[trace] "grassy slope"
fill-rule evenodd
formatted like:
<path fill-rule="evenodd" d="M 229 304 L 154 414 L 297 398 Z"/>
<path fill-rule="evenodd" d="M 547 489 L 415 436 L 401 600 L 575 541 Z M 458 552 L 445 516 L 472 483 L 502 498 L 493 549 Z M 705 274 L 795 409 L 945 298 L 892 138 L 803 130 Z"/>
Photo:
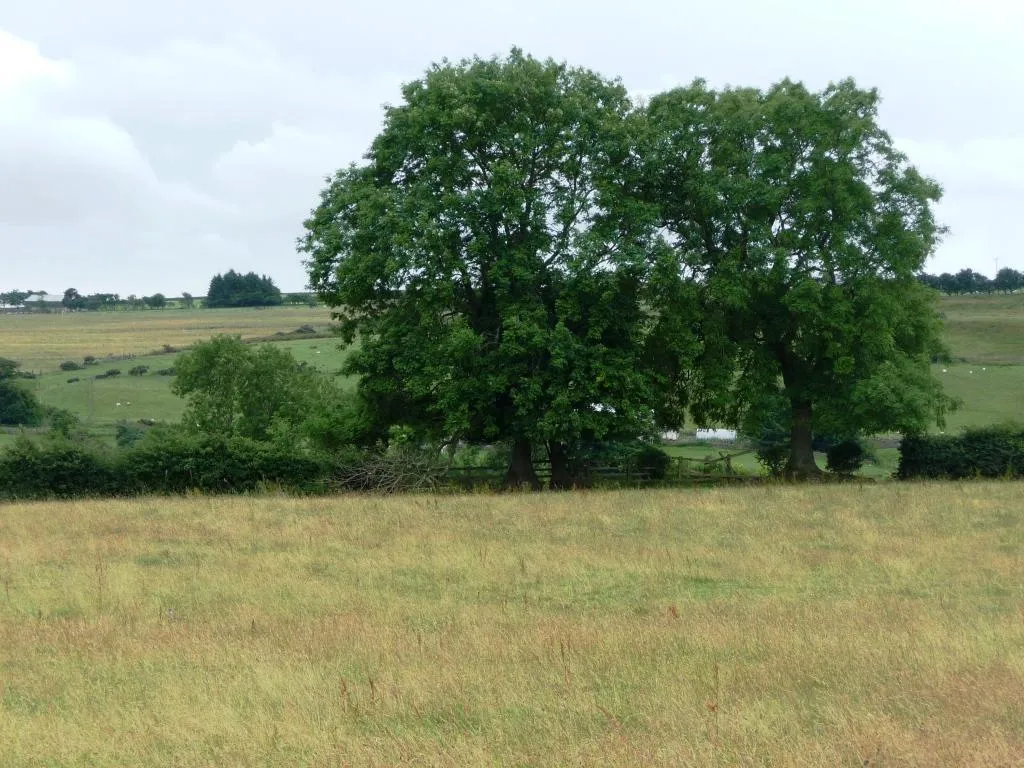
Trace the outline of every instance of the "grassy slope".
<path fill-rule="evenodd" d="M 166 344 L 178 347 L 207 339 L 219 333 L 239 334 L 245 338 L 269 336 L 279 331 L 290 332 L 307 323 L 318 329 L 325 329 L 330 321 L 329 309 L 302 306 L 248 309 L 88 312 L 65 314 L 0 314 L 0 355 L 20 361 L 25 369 L 46 372 L 54 371 L 63 360 L 81 361 L 83 356 L 92 355 L 98 358 L 131 354 L 144 355 L 160 349 Z"/>
<path fill-rule="evenodd" d="M 939 308 L 945 319 L 945 338 L 954 358 L 961 358 L 968 363 L 983 364 L 996 363 L 1024 365 L 1024 292 L 1013 295 L 974 296 L 958 297 L 940 297 Z"/>
<path fill-rule="evenodd" d="M 0 506 L 0 765 L 11 766 L 397 765 L 538 765 L 1007 766 L 1024 764 L 1024 527 L 1017 484 L 979 483 L 576 494 L 332 499 L 197 498 Z"/>
<path fill-rule="evenodd" d="M 0 355 L 26 361 L 26 368 L 41 368 L 46 372 L 34 386 L 45 403 L 68 408 L 87 421 L 98 434 L 112 436 L 116 420 L 146 418 L 173 420 L 179 418 L 183 405 L 169 390 L 170 379 L 151 375 L 137 380 L 126 376 L 93 383 L 91 396 L 87 381 L 69 386 L 66 379 L 84 374 L 56 372 L 56 364 L 64 359 L 122 351 L 145 353 L 166 343 L 178 345 L 223 332 L 239 333 L 246 336 L 268 336 L 306 324 L 325 329 L 329 319 L 327 310 L 301 307 L 246 310 L 208 310 L 0 316 L 0 339 Z M 964 400 L 964 408 L 948 418 L 948 431 L 1024 418 L 1024 364 L 1012 364 L 1024 361 L 1024 294 L 1012 296 L 943 297 L 938 304 L 946 319 L 946 338 L 955 359 L 968 361 L 934 367 L 950 393 Z M 285 342 L 299 358 L 332 371 L 340 367 L 342 356 L 331 339 Z M 126 374 L 131 365 L 148 364 L 153 370 L 171 365 L 174 356 L 159 356 L 123 361 L 102 361 L 99 370 L 117 366 Z M 682 453 L 700 458 L 708 452 L 704 446 L 681 448 Z M 13 438 L 0 433 L 0 446 Z M 747 461 L 753 470 L 757 462 Z"/>

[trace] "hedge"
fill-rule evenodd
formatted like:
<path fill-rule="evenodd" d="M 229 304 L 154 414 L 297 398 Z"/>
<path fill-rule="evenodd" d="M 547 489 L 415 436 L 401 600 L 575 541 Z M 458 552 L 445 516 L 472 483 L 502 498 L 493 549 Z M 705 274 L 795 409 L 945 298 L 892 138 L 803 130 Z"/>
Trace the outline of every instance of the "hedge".
<path fill-rule="evenodd" d="M 299 453 L 269 444 L 238 438 L 198 437 L 173 433 L 140 440 L 134 447 L 119 451 L 106 451 L 69 440 L 53 439 L 41 442 L 20 439 L 0 455 L 0 499 L 35 499 L 139 495 L 149 493 L 178 493 L 191 490 L 234 493 L 257 490 L 269 484 L 300 492 L 323 492 L 329 489 L 337 468 L 328 457 Z"/>
<path fill-rule="evenodd" d="M 965 430 L 961 435 L 925 435 L 904 437 L 900 446 L 900 461 L 897 473 L 898 479 L 933 478 L 961 479 L 978 477 L 993 478 L 1013 478 L 1024 477 L 1024 426 L 1009 425 Z"/>

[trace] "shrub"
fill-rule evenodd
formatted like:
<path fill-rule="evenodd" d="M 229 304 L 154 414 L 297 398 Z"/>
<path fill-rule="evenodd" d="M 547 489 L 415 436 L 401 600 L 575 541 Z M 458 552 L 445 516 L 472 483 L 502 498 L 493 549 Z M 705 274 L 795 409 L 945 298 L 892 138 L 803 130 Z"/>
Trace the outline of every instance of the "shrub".
<path fill-rule="evenodd" d="M 162 376 L 173 376 L 177 374 L 176 368 L 172 367 L 157 370 L 155 374 Z"/>
<path fill-rule="evenodd" d="M 311 325 L 305 324 L 298 328 L 293 332 L 296 334 L 315 334 L 316 332 L 315 328 Z"/>
<path fill-rule="evenodd" d="M 239 492 L 256 490 L 268 483 L 278 484 L 294 490 L 309 492 L 325 490 L 333 468 L 332 463 L 324 457 L 297 452 L 293 445 L 282 446 L 240 438 L 190 434 L 174 429 L 154 429 L 121 456 L 119 467 L 124 486 L 133 492 L 183 492 L 191 489 L 215 492 Z"/>
<path fill-rule="evenodd" d="M 71 412 L 65 409 L 51 408 L 48 413 L 47 419 L 50 427 L 51 433 L 62 437 L 70 439 L 73 433 L 79 425 L 79 418 Z"/>
<path fill-rule="evenodd" d="M 896 476 L 901 479 L 922 478 L 939 478 L 960 479 L 976 477 L 1024 477 L 1024 428 L 1015 424 L 967 430 L 959 435 L 921 435 L 905 437 L 900 446 L 900 461 Z"/>
<path fill-rule="evenodd" d="M 826 469 L 830 472 L 837 474 L 853 474 L 862 467 L 866 454 L 863 445 L 857 439 L 848 439 L 834 444 L 827 451 Z"/>
<path fill-rule="evenodd" d="M 114 368 L 116 369 L 108 369 L 103 376 L 107 378 L 114 377 L 121 375 L 121 370 Z"/>
<path fill-rule="evenodd" d="M 145 436 L 146 431 L 138 427 L 131 426 L 127 424 L 121 423 L 116 425 L 116 432 L 115 439 L 118 447 L 125 448 L 131 447 Z"/>
<path fill-rule="evenodd" d="M 83 358 L 84 366 L 88 366 L 97 364 L 97 360 L 95 356 L 88 355 Z"/>
<path fill-rule="evenodd" d="M 0 379 L 0 424 L 20 426 L 38 426 L 42 422 L 44 410 L 38 400 L 33 393 L 12 382 Z"/>
<path fill-rule="evenodd" d="M 68 498 L 116 493 L 118 489 L 111 462 L 107 456 L 81 444 L 62 439 L 50 440 L 40 443 L 21 438 L 0 455 L 0 497 L 12 499 L 47 498 Z"/>
<path fill-rule="evenodd" d="M 149 371 L 149 367 L 145 365 L 138 365 L 129 370 L 129 376 L 143 376 Z"/>
<path fill-rule="evenodd" d="M 671 457 L 663 450 L 657 446 L 643 442 L 633 457 L 633 465 L 637 470 L 647 473 L 651 479 L 660 480 L 664 479 L 671 463 Z"/>
<path fill-rule="evenodd" d="M 68 379 L 67 378 L 67 383 L 71 384 L 72 383 L 76 383 L 80 381 L 81 380 L 77 377 L 72 377 Z"/>
<path fill-rule="evenodd" d="M 84 366 L 81 366 L 77 363 L 71 360 L 62 362 L 59 366 L 60 370 L 68 372 L 80 370 Z"/>

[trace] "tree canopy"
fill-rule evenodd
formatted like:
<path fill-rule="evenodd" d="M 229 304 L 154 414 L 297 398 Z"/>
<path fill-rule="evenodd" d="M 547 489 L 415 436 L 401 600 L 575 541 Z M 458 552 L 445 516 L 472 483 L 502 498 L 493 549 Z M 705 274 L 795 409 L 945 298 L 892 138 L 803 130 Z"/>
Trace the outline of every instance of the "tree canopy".
<path fill-rule="evenodd" d="M 211 308 L 274 306 L 282 304 L 281 292 L 268 276 L 260 276 L 252 271 L 244 275 L 230 269 L 227 273 L 215 275 L 211 280 L 204 306 Z"/>
<path fill-rule="evenodd" d="M 38 426 L 42 421 L 44 414 L 44 410 L 34 393 L 20 385 L 17 380 L 20 366 L 18 362 L 4 358 L 0 358 L 0 424 L 20 426 Z"/>
<path fill-rule="evenodd" d="M 681 421 L 684 402 L 673 367 L 661 356 L 659 339 L 685 327 L 685 319 L 654 311 L 656 294 L 679 281 L 660 261 L 672 257 L 656 240 L 654 210 L 635 194 L 640 168 L 633 146 L 633 108 L 623 87 L 594 73 L 512 52 L 508 58 L 442 63 L 403 89 L 404 104 L 387 109 L 384 126 L 362 165 L 346 167 L 329 180 L 302 240 L 312 286 L 337 312 L 346 341 L 360 340 L 347 361 L 347 372 L 360 375 L 360 389 L 385 423 L 404 424 L 436 440 L 507 441 L 514 447 L 507 483 L 539 485 L 532 464 L 534 445 L 546 447 L 555 486 L 571 483 L 570 456 L 581 440 L 650 433 L 657 417 L 669 425 Z"/>
<path fill-rule="evenodd" d="M 928 364 L 941 350 L 934 293 L 920 282 L 921 269 L 944 233 L 932 214 L 941 188 L 910 165 L 877 123 L 878 94 L 845 80 L 816 93 L 788 79 L 765 91 L 743 87 L 714 91 L 701 81 L 657 96 L 643 109 L 632 105 L 621 85 L 589 71 L 513 53 L 508 58 L 441 63 L 403 89 L 403 103 L 386 110 L 384 125 L 362 164 L 349 166 L 330 178 L 301 241 L 313 289 L 336 311 L 347 344 L 360 340 L 346 364 L 381 424 L 401 424 L 432 441 L 506 441 L 514 448 L 507 481 L 536 485 L 532 449 L 543 445 L 552 464 L 552 485 L 569 484 L 572 454 L 582 443 L 649 434 L 659 426 L 678 426 L 687 411 L 697 422 L 736 425 L 755 435 L 782 411 L 790 445 L 787 469 L 791 475 L 817 474 L 812 441 L 816 431 L 847 439 L 873 431 L 919 432 L 950 406 Z"/>
<path fill-rule="evenodd" d="M 237 337 L 221 335 L 200 344 L 179 356 L 175 365 L 176 377 L 171 390 L 189 402 L 181 423 L 189 430 L 222 437 L 241 437 L 259 441 L 276 441 L 298 448 L 304 446 L 331 451 L 375 438 L 365 425 L 364 412 L 354 397 L 339 390 L 335 382 L 317 370 L 297 361 L 290 351 L 271 344 L 249 345 Z"/>
<path fill-rule="evenodd" d="M 939 323 L 932 294 L 915 279 L 943 233 L 931 210 L 942 190 L 911 167 L 877 123 L 878 94 L 846 80 L 817 93 L 786 80 L 767 90 L 743 89 L 713 90 L 700 81 L 651 99 L 643 148 L 647 169 L 647 197 L 661 208 L 661 219 L 685 270 L 699 287 L 706 313 L 726 343 L 719 350 L 735 373 L 730 386 L 704 399 L 706 415 L 753 429 L 781 398 L 788 407 L 791 449 L 787 470 L 796 476 L 816 473 L 811 436 L 815 430 L 844 435 L 885 430 L 918 431 L 939 417 L 948 403 L 928 366 L 939 349 Z"/>

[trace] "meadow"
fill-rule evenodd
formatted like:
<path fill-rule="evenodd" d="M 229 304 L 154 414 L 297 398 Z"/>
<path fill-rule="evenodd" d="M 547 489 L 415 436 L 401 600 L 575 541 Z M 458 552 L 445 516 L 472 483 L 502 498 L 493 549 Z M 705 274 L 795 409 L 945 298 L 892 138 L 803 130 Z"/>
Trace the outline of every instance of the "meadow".
<path fill-rule="evenodd" d="M 7 766 L 409 765 L 894 766 L 1018 766 L 1024 764 L 1024 530 L 1018 484 L 976 483 L 878 485 L 484 496 L 154 498 L 0 505 L 0 764 Z"/>
<path fill-rule="evenodd" d="M 981 364 L 994 363 L 1024 365 L 1024 292 L 1007 295 L 988 295 L 944 296 L 939 298 L 939 309 L 944 319 L 944 338 L 953 356 L 965 362 Z"/>
<path fill-rule="evenodd" d="M 308 324 L 321 334 L 330 331 L 330 313 L 326 308 L 278 307 L 253 309 L 136 311 L 37 315 L 0 315 L 0 355 L 21 361 L 25 369 L 40 371 L 40 377 L 30 384 L 45 404 L 72 410 L 93 435 L 111 443 L 118 422 L 145 419 L 174 422 L 182 415 L 185 403 L 170 392 L 170 378 L 156 375 L 158 369 L 172 367 L 177 353 L 149 354 L 167 344 L 177 348 L 225 332 L 246 337 L 272 339 Z M 954 361 L 933 366 L 948 392 L 963 401 L 961 409 L 947 417 L 946 431 L 1024 419 L 1024 294 L 940 298 L 939 306 L 946 323 L 945 339 Z M 331 338 L 290 339 L 274 342 L 288 347 L 298 359 L 331 372 L 339 370 L 345 355 Z M 895 465 L 895 452 L 887 447 L 877 450 L 878 464 L 866 467 L 862 474 L 875 477 L 887 476 Z M 98 365 L 79 372 L 60 372 L 58 363 L 70 359 L 80 361 L 87 353 L 100 358 Z M 693 444 L 675 447 L 672 453 L 696 459 L 719 452 Z M 753 474 L 762 471 L 752 455 L 737 460 L 736 468 Z M 96 381 L 91 377 L 112 367 L 122 370 L 121 377 Z M 134 365 L 148 365 L 151 371 L 144 377 L 126 376 Z M 15 439 L 14 431 L 0 431 L 0 448 Z M 123 355 L 136 355 L 130 360 L 117 359 Z M 69 384 L 68 379 L 77 377 L 80 381 Z"/>
<path fill-rule="evenodd" d="M 330 310 L 323 307 L 286 306 L 282 307 L 243 309 L 175 309 L 147 311 L 80 312 L 64 314 L 0 314 L 0 355 L 21 362 L 24 369 L 46 373 L 55 371 L 62 361 L 72 360 L 80 363 L 86 354 L 100 358 L 145 355 L 162 349 L 164 345 L 183 347 L 219 334 L 236 334 L 246 338 L 268 337 L 278 332 L 290 332 L 303 325 L 311 325 L 318 331 L 326 330 L 330 323 Z"/>

